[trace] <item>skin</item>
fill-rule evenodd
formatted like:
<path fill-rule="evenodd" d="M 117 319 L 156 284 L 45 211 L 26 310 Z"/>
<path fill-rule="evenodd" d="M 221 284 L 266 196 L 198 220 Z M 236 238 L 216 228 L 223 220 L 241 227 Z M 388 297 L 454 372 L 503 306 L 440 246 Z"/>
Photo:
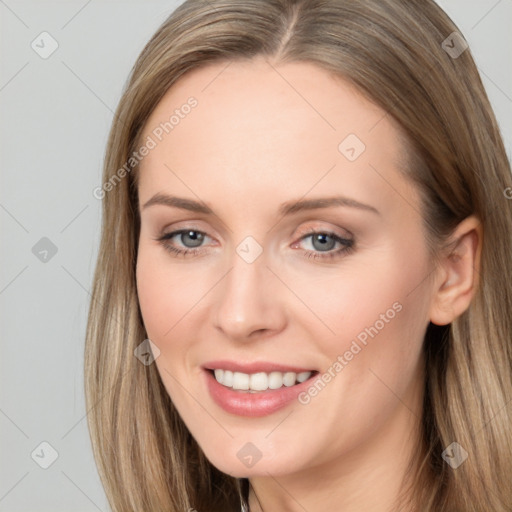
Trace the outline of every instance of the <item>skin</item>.
<path fill-rule="evenodd" d="M 141 219 L 137 272 L 138 297 L 148 336 L 161 352 L 155 362 L 163 382 L 180 415 L 210 461 L 223 472 L 239 477 L 249 477 L 254 490 L 250 494 L 251 511 L 391 511 L 410 457 L 419 462 L 421 454 L 416 451 L 423 399 L 422 342 L 429 320 L 443 326 L 466 310 L 473 295 L 481 235 L 478 221 L 470 216 L 453 232 L 454 254 L 445 254 L 435 269 L 426 247 L 418 191 L 398 170 L 405 156 L 394 121 L 344 81 L 309 63 L 279 64 L 257 58 L 250 61 L 212 64 L 185 75 L 164 96 L 145 125 L 143 140 L 193 95 L 199 103 L 141 162 L 139 188 Z M 247 362 L 266 360 L 326 371 L 366 327 L 372 326 L 397 301 L 402 308 L 306 406 L 296 401 L 269 416 L 250 418 L 229 414 L 214 403 L 204 385 L 200 367 L 205 361 L 224 358 Z M 345 206 L 308 210 L 280 217 L 277 209 L 286 201 L 343 195 L 374 207 L 378 213 Z M 206 233 L 200 254 L 179 258 L 155 239 L 183 227 Z M 304 257 L 311 251 L 321 256 L 343 247 L 338 243 L 324 248 L 305 235 L 314 230 L 354 239 L 353 251 L 328 259 Z M 208 203 L 215 214 L 198 213 L 159 204 L 142 207 L 158 192 Z M 337 148 L 348 134 L 356 134 L 367 148 L 355 161 L 349 161 Z M 252 263 L 245 262 L 235 250 L 247 236 L 253 236 L 264 252 Z M 263 454 L 255 465 L 248 469 L 236 454 L 249 441 Z M 191 248 L 191 240 L 177 236 L 166 243 L 182 249 Z"/>

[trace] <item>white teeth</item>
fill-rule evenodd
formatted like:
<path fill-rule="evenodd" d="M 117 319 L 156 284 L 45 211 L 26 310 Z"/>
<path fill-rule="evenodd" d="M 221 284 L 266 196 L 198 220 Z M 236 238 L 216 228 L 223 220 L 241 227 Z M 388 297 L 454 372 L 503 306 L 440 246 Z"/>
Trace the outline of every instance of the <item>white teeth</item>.
<path fill-rule="evenodd" d="M 288 372 L 284 374 L 283 380 L 283 384 L 288 387 L 293 386 L 295 383 L 297 374 L 292 372 Z"/>
<path fill-rule="evenodd" d="M 269 388 L 272 389 L 278 389 L 282 387 L 283 385 L 283 374 L 280 372 L 271 372 L 269 375 Z"/>
<path fill-rule="evenodd" d="M 310 377 L 311 373 L 312 372 L 302 372 L 297 375 L 297 381 L 300 383 L 304 382 L 306 380 Z"/>
<path fill-rule="evenodd" d="M 271 372 L 268 374 L 264 372 L 260 372 L 253 374 L 248 374 L 240 372 L 232 372 L 228 370 L 219 369 L 215 369 L 214 374 L 217 381 L 224 386 L 233 388 L 235 390 L 240 390 L 252 392 L 265 391 L 268 389 L 278 389 L 284 386 L 289 387 L 307 380 L 313 374 L 310 371 L 298 373 L 292 372 Z"/>
<path fill-rule="evenodd" d="M 260 372 L 261 373 L 251 374 L 250 379 L 249 386 L 251 390 L 259 391 L 263 391 L 268 389 L 268 377 L 266 373 Z"/>
<path fill-rule="evenodd" d="M 247 390 L 249 389 L 250 377 L 248 374 L 238 372 L 234 372 L 232 385 L 233 389 L 243 390 Z"/>
<path fill-rule="evenodd" d="M 224 370 L 224 372 L 222 380 L 226 386 L 231 387 L 233 386 L 233 372 L 228 370 Z M 222 382 L 218 380 L 219 379 L 216 379 L 220 382 Z"/>

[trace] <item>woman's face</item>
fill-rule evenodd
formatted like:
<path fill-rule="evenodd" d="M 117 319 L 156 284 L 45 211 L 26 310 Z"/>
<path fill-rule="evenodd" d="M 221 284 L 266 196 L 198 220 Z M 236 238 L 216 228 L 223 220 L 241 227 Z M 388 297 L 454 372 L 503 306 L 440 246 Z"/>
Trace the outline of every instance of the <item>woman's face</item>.
<path fill-rule="evenodd" d="M 147 122 L 142 139 L 148 148 L 140 166 L 139 197 L 141 224 L 137 266 L 137 282 L 140 305 L 148 337 L 161 351 L 155 362 L 163 382 L 183 420 L 211 462 L 222 471 L 236 476 L 281 475 L 343 463 L 348 467 L 368 452 L 383 459 L 400 449 L 420 417 L 423 381 L 421 351 L 433 291 L 428 278 L 431 268 L 424 235 L 417 190 L 398 172 L 404 158 L 396 127 L 386 113 L 362 97 L 352 87 L 312 64 L 298 63 L 276 66 L 259 58 L 252 61 L 219 63 L 186 74 L 166 93 Z"/>

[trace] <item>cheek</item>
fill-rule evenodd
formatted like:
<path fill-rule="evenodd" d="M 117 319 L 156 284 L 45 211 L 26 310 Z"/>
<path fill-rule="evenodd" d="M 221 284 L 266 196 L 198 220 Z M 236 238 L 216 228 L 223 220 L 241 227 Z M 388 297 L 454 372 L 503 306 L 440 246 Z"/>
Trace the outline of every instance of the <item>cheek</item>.
<path fill-rule="evenodd" d="M 175 311 L 176 301 L 172 293 L 167 293 L 168 288 L 165 282 L 165 277 L 160 267 L 151 264 L 150 260 L 144 254 L 139 254 L 136 273 L 138 298 L 145 327 L 149 338 L 156 340 L 162 338 L 166 331 L 172 326 L 173 316 L 172 312 Z"/>
<path fill-rule="evenodd" d="M 192 279 L 183 272 L 177 271 L 176 267 L 170 268 L 169 261 L 165 261 L 165 252 L 151 247 L 147 247 L 141 244 L 139 248 L 136 272 L 138 298 L 145 329 L 148 337 L 158 348 L 160 353 L 155 362 L 165 388 L 175 404 L 186 410 L 184 398 L 180 386 L 177 382 L 185 382 L 187 374 L 186 356 L 190 334 L 190 326 L 187 322 L 193 307 L 198 301 L 203 292 Z"/>
<path fill-rule="evenodd" d="M 401 397 L 417 376 L 425 330 L 428 323 L 429 290 L 425 279 L 428 274 L 428 259 L 425 253 L 418 253 L 411 257 L 411 251 L 399 247 L 373 254 L 367 260 L 349 264 L 348 259 L 346 268 L 336 276 L 331 274 L 315 280 L 303 279 L 297 282 L 297 294 L 307 298 L 307 304 L 315 315 L 308 325 L 312 333 L 315 325 L 318 333 L 316 340 L 317 350 L 326 356 L 323 371 L 327 385 L 331 390 L 333 403 L 339 402 L 340 410 L 361 411 L 362 418 L 369 412 L 360 410 L 363 404 L 373 403 L 373 410 L 385 414 L 386 408 L 396 402 L 395 393 Z M 321 408 L 322 400 L 318 400 L 316 406 Z M 305 395 L 304 402 L 310 398 Z"/>
<path fill-rule="evenodd" d="M 157 340 L 163 340 L 171 337 L 175 327 L 192 309 L 208 291 L 208 284 L 195 273 L 188 272 L 186 264 L 181 267 L 175 265 L 171 266 L 164 251 L 150 247 L 145 247 L 141 244 L 138 256 L 136 273 L 138 297 L 142 315 L 148 336 Z"/>
<path fill-rule="evenodd" d="M 310 311 L 301 318 L 307 318 L 311 329 L 315 326 L 319 335 L 325 340 L 332 339 L 332 347 L 338 350 L 344 348 L 343 344 L 357 338 L 363 343 L 367 340 L 391 331 L 408 331 L 409 327 L 416 325 L 423 326 L 428 316 L 428 291 L 424 282 L 428 272 L 428 261 L 425 253 L 419 252 L 412 254 L 410 250 L 397 246 L 390 246 L 377 251 L 369 251 L 361 257 L 350 257 L 340 263 L 338 268 L 328 268 L 298 271 L 286 276 L 286 282 L 293 283 L 293 291 L 302 301 Z"/>
<path fill-rule="evenodd" d="M 334 332 L 316 338 L 317 350 L 325 355 L 325 364 L 319 377 L 322 382 L 312 386 L 299 399 L 309 418 L 323 418 L 322 424 L 310 424 L 319 434 L 329 440 L 331 448 L 341 453 L 369 437 L 382 426 L 397 408 L 409 415 L 408 407 L 420 414 L 414 402 L 413 391 L 421 378 L 421 354 L 425 329 L 428 322 L 428 296 L 426 284 L 418 286 L 426 276 L 422 260 L 415 260 L 415 266 L 390 256 L 389 260 L 382 258 L 372 266 L 365 266 L 365 271 L 354 271 L 335 279 L 320 281 L 324 284 L 309 295 L 309 303 L 316 313 Z M 339 436 L 333 425 L 343 425 L 343 436 Z"/>

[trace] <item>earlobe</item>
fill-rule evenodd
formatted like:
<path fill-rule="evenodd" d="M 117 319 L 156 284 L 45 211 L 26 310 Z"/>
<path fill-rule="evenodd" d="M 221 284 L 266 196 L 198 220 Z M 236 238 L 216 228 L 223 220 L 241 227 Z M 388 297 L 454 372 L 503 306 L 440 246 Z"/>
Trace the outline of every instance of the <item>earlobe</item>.
<path fill-rule="evenodd" d="M 454 231 L 450 238 L 447 251 L 440 259 L 438 277 L 434 283 L 430 314 L 430 321 L 437 325 L 446 325 L 450 323 L 467 310 L 474 295 L 478 282 L 483 233 L 480 221 L 473 215 L 463 220 Z"/>

